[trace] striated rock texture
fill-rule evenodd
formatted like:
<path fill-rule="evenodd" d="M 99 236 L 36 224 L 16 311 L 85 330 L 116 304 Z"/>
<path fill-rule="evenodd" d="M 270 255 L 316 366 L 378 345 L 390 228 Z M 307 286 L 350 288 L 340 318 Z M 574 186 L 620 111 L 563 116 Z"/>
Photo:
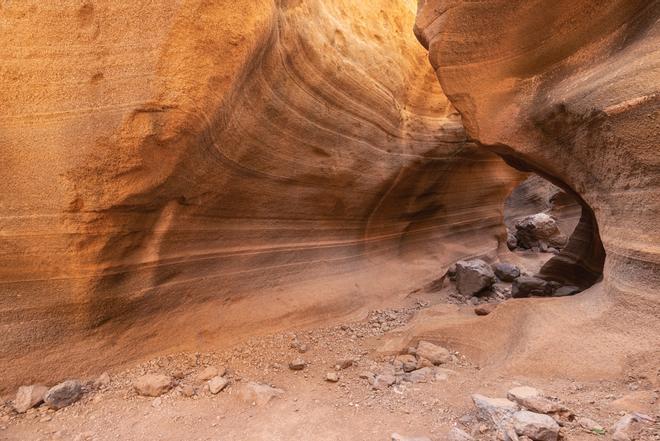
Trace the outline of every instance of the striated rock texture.
<path fill-rule="evenodd" d="M 442 92 L 424 51 L 412 34 L 416 4 L 411 0 L 269 0 L 95 1 L 65 0 L 57 2 L 0 2 L 0 156 L 0 334 L 0 391 L 34 379 L 49 381 L 121 363 L 153 352 L 227 341 L 239 336 L 346 315 L 406 293 L 438 276 L 442 264 L 495 250 L 506 238 L 501 223 L 503 199 L 523 175 L 509 169 L 500 158 L 467 142 L 460 118 Z"/>
<path fill-rule="evenodd" d="M 564 253 L 544 266 L 545 274 L 570 280 L 595 278 L 604 261 L 604 295 L 565 300 L 565 311 L 556 303 L 543 310 L 555 315 L 555 325 L 537 323 L 535 336 L 527 335 L 529 346 L 545 332 L 547 341 L 560 340 L 556 330 L 565 325 L 562 352 L 581 353 L 581 366 L 597 358 L 597 352 L 607 351 L 614 366 L 626 354 L 643 363 L 657 363 L 659 354 L 651 342 L 658 340 L 660 309 L 657 290 L 660 285 L 660 224 L 657 219 L 660 208 L 660 159 L 658 141 L 660 122 L 660 2 L 644 0 L 559 0 L 551 2 L 539 0 L 495 0 L 474 2 L 459 0 L 422 0 L 419 5 L 415 34 L 430 51 L 430 59 L 446 94 L 462 115 L 468 134 L 518 168 L 536 171 L 575 196 L 583 203 L 583 215 Z M 583 270 L 573 272 L 561 263 L 577 262 Z M 602 336 L 597 342 L 583 337 L 597 333 Z M 518 338 L 529 328 L 519 327 Z"/>

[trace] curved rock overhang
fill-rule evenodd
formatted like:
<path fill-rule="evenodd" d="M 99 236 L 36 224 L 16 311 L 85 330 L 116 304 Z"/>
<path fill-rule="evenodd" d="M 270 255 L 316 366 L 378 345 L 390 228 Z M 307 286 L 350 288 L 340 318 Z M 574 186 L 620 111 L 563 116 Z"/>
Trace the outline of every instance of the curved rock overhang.
<path fill-rule="evenodd" d="M 594 268 L 605 252 L 603 284 L 576 298 L 540 303 L 533 309 L 521 304 L 489 319 L 492 334 L 499 325 L 503 335 L 497 338 L 500 362 L 515 352 L 520 371 L 529 370 L 533 359 L 552 353 L 554 359 L 546 368 L 555 373 L 610 374 L 634 363 L 653 365 L 658 359 L 657 347 L 660 311 L 658 288 L 660 284 L 660 225 L 656 219 L 660 206 L 660 173 L 657 136 L 660 113 L 660 2 L 641 0 L 628 1 L 560 0 L 556 1 L 496 0 L 475 2 L 458 0 L 421 0 L 419 4 L 415 35 L 429 49 L 430 59 L 445 93 L 461 114 L 469 137 L 520 166 L 532 169 L 579 197 L 585 207 L 583 228 L 590 241 L 582 243 L 583 266 Z M 482 345 L 476 332 L 462 341 L 473 348 Z M 446 333 L 459 344 L 461 325 Z M 608 353 L 608 364 L 599 363 L 601 353 Z M 517 324 L 510 329 L 503 329 L 502 320 Z M 525 341 L 525 345 L 512 345 L 512 337 Z M 596 237 L 597 232 L 602 240 L 602 250 Z"/>

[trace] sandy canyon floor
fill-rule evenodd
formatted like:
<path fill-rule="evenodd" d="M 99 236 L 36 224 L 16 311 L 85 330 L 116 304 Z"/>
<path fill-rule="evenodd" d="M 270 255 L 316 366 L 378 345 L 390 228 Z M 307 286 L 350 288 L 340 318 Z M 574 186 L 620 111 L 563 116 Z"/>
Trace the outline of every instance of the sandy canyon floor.
<path fill-rule="evenodd" d="M 455 294 L 455 288 L 448 284 L 438 293 L 411 293 L 398 307 L 373 311 L 361 320 L 329 326 L 271 334 L 253 338 L 230 349 L 216 352 L 166 354 L 119 372 L 110 372 L 110 382 L 100 387 L 89 378 L 82 400 L 57 412 L 42 406 L 19 415 L 13 412 L 8 401 L 0 409 L 0 439 L 28 441 L 65 440 L 338 440 L 390 440 L 394 432 L 408 438 L 425 437 L 432 440 L 445 440 L 448 431 L 457 426 L 478 440 L 496 440 L 494 427 L 479 418 L 470 394 L 478 393 L 491 397 L 505 397 L 510 388 L 523 385 L 540 389 L 548 396 L 559 400 L 578 417 L 588 417 L 609 429 L 625 414 L 638 411 L 656 418 L 660 413 L 660 403 L 657 379 L 639 375 L 632 366 L 626 376 L 609 382 L 581 382 L 568 378 L 540 379 L 534 377 L 495 375 L 459 353 L 452 351 L 452 361 L 433 368 L 436 374 L 419 382 L 403 382 L 376 390 L 365 377 L 387 371 L 395 357 L 385 349 L 394 337 L 412 324 L 420 313 L 446 307 Z M 138 396 L 132 385 L 135 378 L 148 373 L 166 374 L 174 377 L 177 385 L 159 398 Z M 270 385 L 285 392 L 264 404 L 244 400 L 238 390 L 250 382 Z M 227 371 L 228 386 L 215 395 L 210 392 L 206 381 L 198 378 L 208 366 Z M 563 424 L 561 433 L 566 440 L 611 439 L 583 429 L 576 421 Z M 660 440 L 660 424 L 639 424 L 633 432 L 636 440 Z M 298 371 L 290 369 L 289 363 L 298 359 L 304 360 L 306 367 Z M 458 308 L 466 314 L 474 314 L 474 306 L 463 304 Z M 326 380 L 327 373 L 336 373 L 340 381 L 332 382 Z M 196 393 L 187 397 L 183 389 L 192 390 Z M 352 365 L 339 367 L 346 360 L 352 360 Z"/>

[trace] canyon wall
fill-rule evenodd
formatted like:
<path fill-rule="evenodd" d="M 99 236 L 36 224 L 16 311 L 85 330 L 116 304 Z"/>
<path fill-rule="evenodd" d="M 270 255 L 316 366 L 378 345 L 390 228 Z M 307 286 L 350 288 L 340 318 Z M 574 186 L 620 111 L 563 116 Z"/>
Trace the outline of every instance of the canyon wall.
<path fill-rule="evenodd" d="M 413 1 L 390 0 L 110 1 L 0 2 L 0 99 L 0 181 L 0 393 L 22 383 L 93 373 L 159 352 L 228 342 L 252 334 L 351 315 L 396 299 L 442 275 L 444 265 L 463 256 L 490 253 L 505 243 L 501 202 L 521 177 L 497 156 L 468 142 L 459 116 L 441 90 L 424 50 L 412 35 L 416 6 Z"/>
<path fill-rule="evenodd" d="M 660 310 L 660 224 L 657 220 L 660 209 L 660 158 L 658 140 L 660 122 L 660 2 L 644 0 L 560 0 L 556 1 L 496 0 L 475 2 L 459 0 L 421 0 L 419 7 L 415 34 L 429 50 L 430 58 L 445 93 L 460 112 L 469 136 L 521 168 L 535 170 L 583 201 L 583 216 L 566 254 L 557 260 L 576 261 L 587 271 L 596 269 L 604 259 L 604 282 L 582 297 L 540 306 L 534 311 L 528 307 L 515 319 L 528 322 L 503 333 L 525 338 L 528 361 L 542 354 L 529 348 L 560 349 L 562 361 L 552 361 L 557 373 L 576 365 L 586 372 L 590 364 L 605 372 L 608 366 L 656 364 L 660 358 L 657 350 Z M 600 354 L 608 352 L 608 363 L 599 363 Z M 500 343 L 511 350 L 505 336 Z M 575 354 L 580 354 L 580 362 L 575 364 Z"/>

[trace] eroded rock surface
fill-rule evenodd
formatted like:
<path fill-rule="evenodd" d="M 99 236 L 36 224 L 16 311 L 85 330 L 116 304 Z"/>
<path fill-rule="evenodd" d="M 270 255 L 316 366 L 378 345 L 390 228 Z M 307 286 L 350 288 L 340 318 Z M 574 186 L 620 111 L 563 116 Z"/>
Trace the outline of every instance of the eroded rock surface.
<path fill-rule="evenodd" d="M 43 381 L 114 366 L 172 346 L 234 342 L 254 324 L 276 327 L 285 316 L 287 324 L 347 314 L 431 281 L 433 268 L 475 253 L 492 252 L 498 245 L 503 198 L 523 176 L 507 167 L 501 159 L 468 142 L 459 116 L 445 97 L 422 48 L 412 34 L 416 2 L 405 0 L 341 0 L 218 2 L 202 0 L 131 2 L 100 0 L 92 3 L 60 2 L 3 2 L 0 32 L 1 70 L 0 152 L 6 167 L 0 167 L 0 222 L 2 226 L 0 265 L 0 303 L 3 344 L 0 350 L 0 390 L 24 383 L 44 356 L 51 360 Z M 119 334 L 122 351 L 110 350 Z"/>

